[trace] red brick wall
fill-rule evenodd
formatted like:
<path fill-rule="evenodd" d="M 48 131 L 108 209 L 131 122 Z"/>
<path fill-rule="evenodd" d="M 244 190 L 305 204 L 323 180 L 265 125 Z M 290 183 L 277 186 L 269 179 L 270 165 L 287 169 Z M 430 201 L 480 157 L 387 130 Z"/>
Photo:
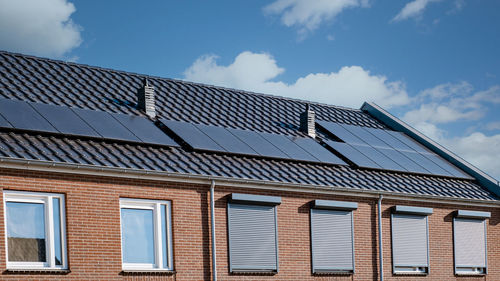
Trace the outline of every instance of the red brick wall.
<path fill-rule="evenodd" d="M 70 273 L 63 275 L 27 273 L 15 274 L 6 272 L 5 236 L 0 234 L 0 279 L 5 280 L 179 280 L 211 280 L 211 270 L 209 200 L 209 186 L 73 175 L 52 174 L 24 171 L 0 170 L 0 185 L 1 189 L 62 193 L 66 195 L 67 242 Z M 378 251 L 377 200 L 314 194 L 262 191 L 234 188 L 216 187 L 215 199 L 216 203 L 217 267 L 219 280 L 378 280 Z M 385 200 L 383 205 L 384 267 L 384 280 L 500 280 L 500 212 L 496 209 L 433 204 Z M 282 204 L 278 206 L 279 263 L 280 271 L 278 275 L 231 275 L 228 271 L 226 212 L 227 196 L 233 192 L 282 196 Z M 121 273 L 121 250 L 119 201 L 121 197 L 166 200 L 172 201 L 172 217 L 175 275 L 145 273 L 125 275 Z M 356 274 L 350 276 L 311 276 L 309 202 L 315 199 L 354 201 L 360 205 L 354 213 Z M 392 276 L 390 208 L 396 204 L 429 207 L 435 208 L 429 219 L 430 251 L 430 274 L 424 277 L 404 276 Z M 452 212 L 458 209 L 467 209 L 492 212 L 492 217 L 488 222 L 488 258 L 489 272 L 486 277 L 455 277 L 453 271 Z M 5 232 L 3 207 L 0 207 L 0 233 Z"/>

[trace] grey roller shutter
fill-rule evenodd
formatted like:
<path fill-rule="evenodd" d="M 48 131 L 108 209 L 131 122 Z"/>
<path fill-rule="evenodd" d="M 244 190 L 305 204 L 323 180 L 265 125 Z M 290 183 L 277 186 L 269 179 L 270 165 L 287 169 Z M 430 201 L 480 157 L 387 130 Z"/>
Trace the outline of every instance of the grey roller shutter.
<path fill-rule="evenodd" d="M 277 260 L 277 237 L 276 206 L 250 205 L 229 203 L 228 208 L 229 246 L 230 262 L 230 271 L 278 271 Z"/>
<path fill-rule="evenodd" d="M 486 268 L 486 243 L 485 220 L 460 218 L 454 218 L 454 226 L 455 268 Z"/>
<path fill-rule="evenodd" d="M 421 267 L 428 268 L 428 237 L 427 216 L 422 215 L 392 214 L 392 231 L 393 253 L 393 263 L 396 272 L 399 268 L 411 271 L 412 270 L 407 268 L 414 268 Z"/>
<path fill-rule="evenodd" d="M 347 271 L 354 272 L 353 242 L 352 211 L 329 210 L 317 209 L 311 209 L 311 236 L 313 263 L 313 272 L 317 273 L 324 272 Z"/>

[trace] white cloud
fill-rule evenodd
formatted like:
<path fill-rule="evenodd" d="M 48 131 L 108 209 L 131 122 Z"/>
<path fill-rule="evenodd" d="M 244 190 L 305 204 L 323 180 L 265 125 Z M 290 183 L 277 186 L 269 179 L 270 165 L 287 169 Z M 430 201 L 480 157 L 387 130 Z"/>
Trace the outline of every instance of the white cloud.
<path fill-rule="evenodd" d="M 417 17 L 421 15 L 429 3 L 433 2 L 437 2 L 441 0 L 413 0 L 405 5 L 400 11 L 392 20 L 393 21 L 400 21 L 408 19 L 413 17 Z"/>
<path fill-rule="evenodd" d="M 389 81 L 384 75 L 373 75 L 368 71 L 359 66 L 344 66 L 338 72 L 322 73 L 312 73 L 298 79 L 292 83 L 287 83 L 280 81 L 273 81 L 276 77 L 284 72 L 284 68 L 279 67 L 271 55 L 264 53 L 241 52 L 229 66 L 217 65 L 216 56 L 204 56 L 195 61 L 184 73 L 184 79 L 210 84 L 279 95 L 350 107 L 359 108 L 364 101 L 373 101 L 387 108 L 394 106 L 407 104 L 409 100 L 404 84 L 400 81 Z"/>
<path fill-rule="evenodd" d="M 80 34 L 81 28 L 72 21 L 70 17 L 76 10 L 73 4 L 63 0 L 17 0 L 13 1 L 9 0 L 0 0 L 0 48 L 12 51 L 52 57 L 61 57 L 66 54 L 74 48 L 79 46 L 82 40 Z"/>
<path fill-rule="evenodd" d="M 429 122 L 435 124 L 441 124 L 453 122 L 461 120 L 479 120 L 487 113 L 486 104 L 500 104 L 500 86 L 493 86 L 485 91 L 473 92 L 473 88 L 468 82 L 461 82 L 456 84 L 447 83 L 439 85 L 433 88 L 424 90 L 415 98 L 416 104 L 420 104 L 419 108 L 407 112 L 403 118 L 405 121 L 415 125 L 425 122 Z"/>
<path fill-rule="evenodd" d="M 278 0 L 264 7 L 264 13 L 271 14 L 281 15 L 281 22 L 288 27 L 294 26 L 299 28 L 299 34 L 303 35 L 318 28 L 324 21 L 328 21 L 333 19 L 340 13 L 347 8 L 362 7 L 369 7 L 369 0 L 297 0 Z"/>

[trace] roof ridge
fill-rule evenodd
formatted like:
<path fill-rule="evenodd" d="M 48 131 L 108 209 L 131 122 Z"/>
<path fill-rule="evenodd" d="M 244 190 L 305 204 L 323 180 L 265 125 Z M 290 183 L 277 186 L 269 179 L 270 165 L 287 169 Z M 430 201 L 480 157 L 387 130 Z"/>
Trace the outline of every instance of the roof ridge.
<path fill-rule="evenodd" d="M 261 93 L 240 89 L 231 88 L 222 86 L 206 84 L 204 83 L 184 80 L 180 79 L 163 77 L 154 75 L 144 74 L 122 70 L 86 64 L 43 57 L 7 51 L 5 50 L 0 50 L 0 54 L 4 54 L 39 60 L 47 61 L 55 63 L 61 63 L 74 66 L 104 71 L 112 72 L 120 74 L 133 75 L 141 78 L 158 79 L 179 83 L 182 83 L 190 85 L 206 87 L 235 92 L 241 94 L 245 94 L 255 96 L 275 99 L 296 102 L 307 103 L 313 105 L 352 111 L 359 112 L 362 110 L 360 109 L 353 108 L 306 100 L 265 93 Z"/>

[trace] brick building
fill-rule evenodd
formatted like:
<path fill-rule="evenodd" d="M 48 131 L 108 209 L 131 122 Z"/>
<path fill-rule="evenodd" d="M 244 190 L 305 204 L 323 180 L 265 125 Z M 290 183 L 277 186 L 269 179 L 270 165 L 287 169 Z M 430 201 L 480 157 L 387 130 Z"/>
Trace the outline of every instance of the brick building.
<path fill-rule="evenodd" d="M 375 104 L 367 103 L 359 110 L 131 73 L 4 52 L 0 52 L 0 170 L 3 203 L 0 209 L 0 280 L 366 280 L 500 280 L 500 188 L 495 180 L 386 112 Z"/>

